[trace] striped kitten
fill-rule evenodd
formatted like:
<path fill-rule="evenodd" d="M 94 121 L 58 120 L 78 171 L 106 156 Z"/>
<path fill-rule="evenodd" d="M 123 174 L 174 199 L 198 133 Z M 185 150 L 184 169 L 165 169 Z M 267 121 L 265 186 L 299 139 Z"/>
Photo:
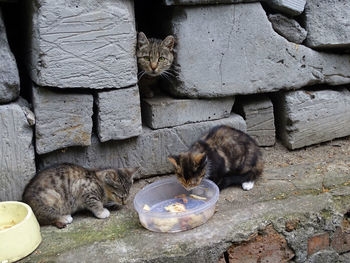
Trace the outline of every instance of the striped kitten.
<path fill-rule="evenodd" d="M 139 82 L 141 97 L 154 97 L 154 92 L 157 87 L 159 76 L 163 76 L 167 78 L 173 74 L 169 72 L 171 66 L 173 62 L 174 58 L 173 50 L 175 41 L 174 37 L 170 35 L 163 40 L 151 38 L 148 39 L 144 33 L 138 33 L 137 50 L 137 59 L 139 70 Z"/>
<path fill-rule="evenodd" d="M 190 189 L 200 184 L 202 178 L 207 178 L 213 181 L 222 189 L 234 184 L 241 184 L 244 190 L 250 190 L 253 188 L 255 179 L 260 176 L 263 170 L 263 164 L 262 155 L 259 148 L 254 140 L 248 135 L 243 132 L 227 126 L 216 126 L 200 139 L 193 144 L 187 152 L 181 153 L 177 156 L 171 156 L 167 159 L 175 166 L 175 172 L 177 177 L 180 182 L 186 189 Z"/>
<path fill-rule="evenodd" d="M 130 188 L 133 182 L 133 176 L 137 169 L 120 168 L 116 170 L 112 169 L 100 170 L 89 170 L 79 166 L 71 164 L 62 164 L 57 166 L 40 171 L 29 183 L 24 190 L 23 201 L 30 205 L 36 217 L 41 225 L 53 224 L 59 228 L 63 228 L 68 224 L 72 223 L 73 219 L 71 215 L 77 211 L 86 209 L 91 211 L 97 218 L 105 218 L 109 217 L 110 213 L 103 205 L 124 204 L 129 194 Z"/>

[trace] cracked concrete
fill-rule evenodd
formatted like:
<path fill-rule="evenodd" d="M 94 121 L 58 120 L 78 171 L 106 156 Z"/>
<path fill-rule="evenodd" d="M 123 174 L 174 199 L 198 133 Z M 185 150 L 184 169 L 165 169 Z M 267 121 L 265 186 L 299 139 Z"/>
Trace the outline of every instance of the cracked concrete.
<path fill-rule="evenodd" d="M 341 223 L 344 214 L 350 210 L 350 137 L 295 151 L 288 151 L 278 143 L 275 147 L 263 149 L 266 166 L 264 174 L 251 191 L 244 191 L 239 187 L 231 187 L 222 191 L 213 217 L 205 224 L 192 230 L 173 234 L 150 232 L 141 226 L 132 205 L 133 196 L 144 186 L 158 179 L 159 177 L 140 180 L 132 187 L 131 196 L 126 206 L 112 212 L 111 217 L 105 220 L 97 220 L 87 213 L 74 216 L 74 222 L 65 229 L 59 230 L 50 226 L 42 227 L 43 242 L 35 252 L 20 262 L 99 262 L 103 258 L 103 262 L 189 262 L 194 263 L 217 262 L 224 251 L 233 243 L 238 243 L 246 240 L 258 230 L 270 225 L 286 238 L 288 245 L 296 254 L 291 262 L 305 262 L 307 258 L 307 242 L 310 237 L 325 232 L 332 234 Z M 291 229 L 285 227 L 288 222 L 299 222 Z M 346 258 L 345 255 L 338 258 Z"/>

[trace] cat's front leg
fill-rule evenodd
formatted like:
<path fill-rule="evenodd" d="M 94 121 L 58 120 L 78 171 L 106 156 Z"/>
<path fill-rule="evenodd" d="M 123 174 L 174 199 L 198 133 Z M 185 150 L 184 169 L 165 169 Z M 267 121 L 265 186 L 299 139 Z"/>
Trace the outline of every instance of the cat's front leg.
<path fill-rule="evenodd" d="M 254 181 L 250 181 L 242 183 L 242 186 L 243 190 L 249 191 L 250 190 L 254 187 Z"/>
<path fill-rule="evenodd" d="M 87 208 L 89 210 L 98 218 L 102 219 L 106 218 L 110 216 L 110 214 L 109 210 L 103 207 L 103 203 L 101 201 L 95 200 L 91 200 L 88 205 Z"/>

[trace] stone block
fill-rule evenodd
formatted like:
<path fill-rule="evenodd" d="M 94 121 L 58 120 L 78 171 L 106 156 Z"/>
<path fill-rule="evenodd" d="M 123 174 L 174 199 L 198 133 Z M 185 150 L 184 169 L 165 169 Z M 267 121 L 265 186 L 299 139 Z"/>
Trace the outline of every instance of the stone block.
<path fill-rule="evenodd" d="M 324 233 L 324 234 L 317 235 L 309 238 L 308 241 L 308 255 L 311 255 L 319 251 L 329 248 L 329 235 L 328 233 Z"/>
<path fill-rule="evenodd" d="M 120 141 L 110 141 L 107 143 L 100 143 L 96 136 L 92 136 L 92 145 L 84 148 L 78 147 L 72 147 L 68 148 L 63 151 L 56 151 L 39 157 L 39 164 L 40 168 L 51 166 L 51 165 L 64 162 L 72 162 L 88 168 L 97 168 L 110 167 L 114 168 L 121 167 L 140 167 L 138 177 L 148 177 L 152 175 L 163 174 L 167 174 L 173 172 L 173 168 L 171 164 L 167 159 L 168 155 L 177 154 L 182 151 L 186 151 L 191 144 L 212 127 L 223 124 L 231 126 L 244 131 L 246 130 L 245 122 L 241 116 L 234 114 L 229 117 L 218 120 L 185 125 L 169 128 L 154 130 L 144 127 L 141 135 L 133 138 Z"/>
<path fill-rule="evenodd" d="M 91 144 L 92 121 L 93 107 L 93 96 L 91 95 L 54 92 L 48 89 L 39 87 L 33 87 L 33 104 L 36 117 L 35 135 L 36 139 L 36 151 L 38 154 L 42 154 L 66 147 L 71 146 L 86 146 Z"/>
<path fill-rule="evenodd" d="M 305 86 L 320 83 L 334 85 L 346 84 L 350 82 L 350 55 L 333 54 L 318 52 L 304 46 L 289 42 L 274 31 L 266 14 L 260 3 L 245 3 L 247 4 L 192 6 L 174 6 L 168 32 L 174 34 L 177 40 L 177 54 L 175 62 L 177 72 L 176 85 L 167 87 L 169 92 L 175 96 L 191 98 L 225 97 L 240 94 L 251 94 L 269 92 L 285 89 L 298 89 Z"/>
<path fill-rule="evenodd" d="M 0 175 L 0 201 L 21 200 L 23 191 L 26 185 L 36 172 L 35 161 L 35 155 L 33 143 L 33 130 L 28 122 L 24 112 L 21 106 L 15 102 L 13 103 L 4 105 L 0 105 Z"/>
<path fill-rule="evenodd" d="M 7 39 L 5 27 L 3 20 L 1 8 L 0 6 L 0 104 L 10 102 L 18 98 L 20 90 L 20 83 L 18 71 L 16 62 L 15 58 L 10 49 Z"/>
<path fill-rule="evenodd" d="M 350 8 L 350 2 L 347 0 L 308 0 L 305 9 L 304 21 L 305 27 L 308 32 L 306 40 L 306 45 L 313 48 L 350 48 L 350 30 L 349 26 Z"/>
<path fill-rule="evenodd" d="M 140 135 L 142 131 L 141 112 L 139 91 L 137 86 L 129 88 L 116 90 L 103 92 L 99 92 L 97 96 L 98 124 L 97 126 L 98 130 L 98 136 L 101 142 L 104 142 L 110 140 L 120 140 Z"/>
<path fill-rule="evenodd" d="M 142 99 L 142 113 L 143 119 L 147 126 L 153 129 L 156 129 L 168 127 L 172 127 L 189 123 L 214 120 L 227 117 L 230 115 L 234 102 L 234 97 L 207 100 L 203 99 L 202 100 L 194 99 L 191 100 L 187 99 L 176 99 L 169 97 L 156 97 L 158 98 Z"/>
<path fill-rule="evenodd" d="M 219 4 L 229 4 L 244 3 L 257 2 L 260 0 L 162 0 L 163 4 L 168 5 L 166 6 L 179 5 L 194 5 Z"/>
<path fill-rule="evenodd" d="M 307 34 L 307 31 L 299 25 L 299 24 L 296 20 L 292 19 L 280 14 L 272 14 L 268 17 L 272 25 L 273 29 L 279 34 L 284 37 L 289 41 L 297 44 L 301 44 L 306 38 Z"/>
<path fill-rule="evenodd" d="M 273 105 L 271 101 L 268 97 L 263 95 L 258 95 L 260 96 L 255 96 L 246 98 L 242 98 L 239 102 L 241 109 L 243 115 L 247 125 L 247 133 L 255 139 L 259 146 L 273 146 L 275 143 L 275 131 L 274 118 Z"/>
<path fill-rule="evenodd" d="M 306 2 L 306 0 L 265 0 L 266 4 L 267 3 L 273 8 L 291 16 L 300 15 L 304 10 Z"/>
<path fill-rule="evenodd" d="M 277 127 L 277 133 L 284 145 L 290 149 L 295 149 L 310 145 L 315 144 L 350 135 L 350 91 L 344 88 L 337 90 L 321 90 L 307 91 L 303 90 L 286 92 L 274 100 L 276 109 Z"/>
<path fill-rule="evenodd" d="M 133 1 L 125 0 L 116 1 L 110 0 L 105 1 L 93 0 L 84 1 L 66 0 L 59 0 L 52 2 L 41 0 L 27 0 L 29 16 L 28 27 L 36 30 L 28 33 L 29 42 L 32 45 L 28 47 L 30 55 L 28 61 L 32 80 L 39 86 L 49 86 L 61 88 L 91 88 L 95 89 L 128 87 L 137 83 L 137 70 L 135 54 L 136 35 L 134 18 Z"/>

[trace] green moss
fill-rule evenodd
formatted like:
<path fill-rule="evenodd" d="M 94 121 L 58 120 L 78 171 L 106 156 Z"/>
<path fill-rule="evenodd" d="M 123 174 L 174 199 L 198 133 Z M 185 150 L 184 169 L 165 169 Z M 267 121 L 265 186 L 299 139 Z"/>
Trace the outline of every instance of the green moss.
<path fill-rule="evenodd" d="M 40 260 L 40 262 L 49 262 L 48 260 L 52 257 L 58 254 L 84 246 L 96 242 L 111 241 L 126 237 L 128 235 L 132 232 L 140 228 L 140 226 L 137 218 L 133 216 L 121 219 L 115 218 L 111 218 L 107 221 L 103 221 L 97 219 L 88 223 L 81 222 L 71 225 L 66 229 L 59 230 L 55 229 L 51 231 L 42 231 L 43 242 L 37 250 L 37 251 L 32 254 L 30 260 L 36 262 Z"/>

